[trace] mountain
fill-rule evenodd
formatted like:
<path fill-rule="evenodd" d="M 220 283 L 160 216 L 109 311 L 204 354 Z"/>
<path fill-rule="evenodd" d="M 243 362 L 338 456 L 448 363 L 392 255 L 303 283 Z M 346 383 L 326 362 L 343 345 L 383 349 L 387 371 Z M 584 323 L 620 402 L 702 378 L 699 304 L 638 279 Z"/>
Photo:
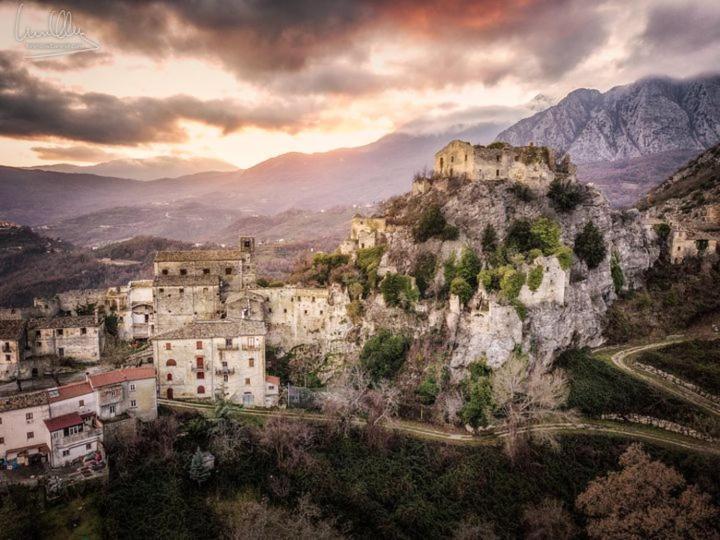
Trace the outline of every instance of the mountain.
<path fill-rule="evenodd" d="M 629 85 L 615 87 L 604 93 L 590 89 L 579 89 L 570 93 L 556 105 L 520 121 L 498 134 L 497 139 L 516 145 L 533 143 L 551 146 L 562 152 L 568 152 L 579 166 L 580 179 L 595 183 L 610 195 L 612 202 L 619 205 L 630 204 L 640 195 L 639 191 L 672 173 L 690 157 L 720 141 L 720 75 L 710 75 L 681 80 L 657 77 L 646 78 Z M 647 166 L 657 155 L 661 163 L 648 173 Z M 641 189 L 617 189 L 619 182 L 625 182 L 626 186 L 642 185 Z M 620 170 L 613 164 L 621 161 Z"/>
<path fill-rule="evenodd" d="M 157 156 L 152 158 L 138 159 L 118 159 L 87 166 L 80 166 L 64 163 L 34 166 L 29 169 L 69 173 L 80 173 L 123 178 L 145 181 L 163 178 L 172 178 L 210 171 L 235 171 L 239 169 L 233 165 L 219 159 L 198 157 L 188 158 L 182 158 L 171 156 Z"/>

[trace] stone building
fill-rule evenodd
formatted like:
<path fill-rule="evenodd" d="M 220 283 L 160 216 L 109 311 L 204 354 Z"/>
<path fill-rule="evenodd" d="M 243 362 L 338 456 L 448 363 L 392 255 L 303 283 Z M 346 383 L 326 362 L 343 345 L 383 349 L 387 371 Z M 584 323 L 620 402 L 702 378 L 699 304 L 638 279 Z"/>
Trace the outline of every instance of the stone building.
<path fill-rule="evenodd" d="M 352 218 L 349 238 L 348 238 L 341 243 L 339 249 L 341 254 L 349 255 L 354 253 L 359 249 L 371 248 L 384 243 L 388 226 L 385 218 L 367 217 L 357 215 Z"/>
<path fill-rule="evenodd" d="M 671 261 L 675 264 L 679 264 L 689 257 L 700 257 L 712 255 L 718 253 L 718 243 L 720 236 L 717 232 L 712 232 L 700 230 L 690 231 L 675 225 L 669 237 L 669 250 Z"/>
<path fill-rule="evenodd" d="M 574 178 L 574 168 L 567 159 L 557 163 L 555 153 L 551 148 L 534 146 L 516 147 L 501 143 L 494 143 L 488 146 L 476 145 L 460 140 L 453 140 L 435 154 L 434 172 L 438 177 L 458 176 L 473 181 L 506 180 L 523 183 L 534 188 L 546 188 L 559 173 Z"/>
<path fill-rule="evenodd" d="M 155 331 L 154 284 L 153 280 L 138 280 L 129 282 L 127 286 L 121 288 L 125 297 L 123 309 L 117 312 L 118 320 L 118 336 L 122 339 L 127 341 L 147 339 L 151 337 Z"/>
<path fill-rule="evenodd" d="M 167 276 L 189 276 L 193 277 L 212 276 L 219 278 L 226 284 L 229 290 L 236 290 L 255 285 L 256 275 L 254 256 L 255 242 L 253 237 L 240 237 L 240 249 L 172 251 L 162 251 L 157 253 L 154 264 L 154 273 L 156 277 Z"/>
<path fill-rule="evenodd" d="M 28 322 L 28 345 L 33 356 L 54 355 L 60 357 L 67 357 L 87 361 L 98 361 L 104 348 L 105 340 L 105 334 L 104 321 L 96 315 L 92 316 L 75 316 L 32 319 Z"/>
<path fill-rule="evenodd" d="M 16 377 L 21 374 L 21 362 L 26 345 L 26 332 L 25 328 L 26 324 L 24 320 L 0 320 L 0 380 L 8 380 Z"/>
<path fill-rule="evenodd" d="M 235 321 L 197 321 L 170 332 L 153 337 L 154 360 L 158 376 L 160 395 L 169 399 L 186 398 L 212 398 L 221 393 L 229 400 L 246 405 L 264 406 L 266 399 L 265 360 L 265 324 L 260 321 L 243 320 Z"/>
<path fill-rule="evenodd" d="M 50 435 L 44 422 L 50 415 L 47 394 L 43 391 L 15 395 L 8 397 L 0 397 L 0 461 L 3 467 L 12 467 L 16 465 L 26 465 L 47 462 L 50 454 Z"/>
<path fill-rule="evenodd" d="M 77 412 L 72 412 L 62 415 L 45 419 L 44 423 L 50 439 L 50 463 L 52 467 L 60 467 L 70 465 L 75 459 L 80 459 L 89 454 L 94 454 L 100 452 L 103 438 L 103 428 L 94 414 L 81 415 Z"/>
<path fill-rule="evenodd" d="M 222 314 L 220 279 L 217 275 L 161 275 L 154 278 L 153 287 L 155 322 L 155 333 L 164 333 L 181 327 L 195 320 L 207 320 L 220 319 Z"/>
<path fill-rule="evenodd" d="M 97 403 L 96 414 L 102 421 L 106 421 L 125 416 L 146 421 L 154 420 L 157 416 L 157 399 L 156 372 L 153 367 L 140 367 L 119 369 L 103 373 L 88 375 L 87 380 L 95 394 Z"/>

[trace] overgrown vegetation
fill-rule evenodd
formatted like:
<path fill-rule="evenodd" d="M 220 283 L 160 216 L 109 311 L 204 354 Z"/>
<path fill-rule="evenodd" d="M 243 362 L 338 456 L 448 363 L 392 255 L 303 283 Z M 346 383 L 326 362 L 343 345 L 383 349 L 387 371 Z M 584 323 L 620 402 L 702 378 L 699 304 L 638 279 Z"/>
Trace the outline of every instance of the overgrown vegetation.
<path fill-rule="evenodd" d="M 483 358 L 468 366 L 469 375 L 463 383 L 462 390 L 464 403 L 459 413 L 460 419 L 464 424 L 468 424 L 475 428 L 482 426 L 487 426 L 492 416 L 493 409 L 492 390 L 490 379 L 491 371 Z"/>
<path fill-rule="evenodd" d="M 588 221 L 581 232 L 575 237 L 574 251 L 577 256 L 586 263 L 589 269 L 595 269 L 604 259 L 607 251 L 602 233 L 592 222 Z"/>
<path fill-rule="evenodd" d="M 443 240 L 455 240 L 458 236 L 458 229 L 452 225 L 448 224 L 439 205 L 433 204 L 425 208 L 421 213 L 413 228 L 413 236 L 416 242 L 422 243 L 432 238 L 439 238 Z"/>
<path fill-rule="evenodd" d="M 715 395 L 720 396 L 720 341 L 693 340 L 642 353 L 637 359 L 639 362 L 650 365 L 694 384 Z"/>
<path fill-rule="evenodd" d="M 425 296 L 435 276 L 437 263 L 437 258 L 432 252 L 421 252 L 414 264 L 413 274 L 416 280 L 416 284 L 421 296 Z"/>
<path fill-rule="evenodd" d="M 578 206 L 587 200 L 587 194 L 585 188 L 581 184 L 557 178 L 551 182 L 547 195 L 554 209 L 559 212 L 572 212 Z"/>
<path fill-rule="evenodd" d="M 402 366 L 406 357 L 410 342 L 406 336 L 399 334 L 395 334 L 386 329 L 382 329 L 375 335 L 370 338 L 366 341 L 360 354 L 360 364 L 374 380 L 392 378 Z"/>
<path fill-rule="evenodd" d="M 411 309 L 415 302 L 419 300 L 419 290 L 413 286 L 411 277 L 404 275 L 391 273 L 387 273 L 380 284 L 380 290 L 386 305 L 394 307 L 400 307 L 407 310 Z"/>
<path fill-rule="evenodd" d="M 621 267 L 619 257 L 617 253 L 613 253 L 611 257 L 611 275 L 615 290 L 616 294 L 620 294 L 624 286 L 625 282 L 624 274 Z"/>
<path fill-rule="evenodd" d="M 542 282 L 544 273 L 544 269 L 542 265 L 535 265 L 528 274 L 527 282 L 528 286 L 531 291 L 537 291 L 540 286 Z"/>

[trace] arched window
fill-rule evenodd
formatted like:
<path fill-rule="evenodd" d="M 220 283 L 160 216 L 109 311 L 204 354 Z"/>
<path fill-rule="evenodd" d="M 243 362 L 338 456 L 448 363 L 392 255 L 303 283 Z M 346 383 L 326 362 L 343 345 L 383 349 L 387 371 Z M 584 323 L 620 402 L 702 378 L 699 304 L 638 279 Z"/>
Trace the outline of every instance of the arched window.
<path fill-rule="evenodd" d="M 441 172 L 444 166 L 444 159 L 442 156 L 440 159 L 440 166 Z"/>
<path fill-rule="evenodd" d="M 173 359 L 168 359 L 166 363 L 167 368 L 168 367 L 172 367 L 177 365 L 176 361 Z"/>
<path fill-rule="evenodd" d="M 166 377 L 168 382 L 173 380 L 173 376 L 172 373 L 168 373 Z"/>
<path fill-rule="evenodd" d="M 205 393 L 205 389 L 204 386 L 200 385 L 202 386 L 198 386 L 197 391 L 198 394 L 203 394 Z"/>

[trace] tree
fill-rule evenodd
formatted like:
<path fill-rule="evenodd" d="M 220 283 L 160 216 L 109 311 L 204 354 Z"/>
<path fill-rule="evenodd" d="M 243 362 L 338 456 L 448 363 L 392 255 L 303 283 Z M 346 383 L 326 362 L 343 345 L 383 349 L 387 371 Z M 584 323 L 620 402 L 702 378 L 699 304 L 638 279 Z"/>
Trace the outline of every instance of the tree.
<path fill-rule="evenodd" d="M 583 493 L 578 496 L 576 505 L 588 518 L 587 531 L 588 537 L 613 539 L 636 538 L 667 538 L 672 539 L 717 537 L 717 531 L 713 527 L 713 522 L 718 516 L 718 509 L 712 504 L 710 496 L 701 492 L 694 486 L 689 486 L 679 472 L 659 461 L 653 461 L 638 443 L 629 446 L 619 459 L 621 471 L 612 472 L 591 482 Z"/>
<path fill-rule="evenodd" d="M 569 393 L 569 387 L 564 371 L 557 369 L 550 371 L 540 364 L 530 366 L 526 355 L 515 353 L 501 367 L 493 371 L 491 378 L 493 400 L 497 411 L 507 433 L 504 440 L 507 454 L 514 460 L 529 439 L 533 438 L 539 442 L 556 443 L 552 435 L 545 431 L 532 429 L 532 425 L 549 419 L 575 420 L 574 411 L 561 410 L 561 406 L 566 403 Z"/>
<path fill-rule="evenodd" d="M 464 402 L 463 406 L 459 412 L 459 416 L 463 423 L 471 426 L 475 428 L 487 425 L 492 413 L 492 393 L 490 381 L 490 374 L 491 372 L 484 359 L 483 360 L 474 362 L 468 366 L 469 374 L 463 383 L 462 390 Z"/>
<path fill-rule="evenodd" d="M 438 237 L 444 240 L 453 240 L 457 238 L 458 232 L 456 228 L 448 224 L 439 205 L 433 204 L 424 209 L 413 229 L 413 236 L 416 242 L 424 242 L 433 237 Z"/>
<path fill-rule="evenodd" d="M 624 285 L 625 281 L 623 272 L 620 264 L 619 257 L 617 253 L 613 253 L 611 260 L 611 275 L 614 286 L 615 291 L 618 295 L 620 293 Z"/>
<path fill-rule="evenodd" d="M 119 323 L 118 317 L 114 312 L 109 314 L 105 315 L 104 319 L 105 329 L 108 335 L 114 336 L 118 336 L 118 321 Z"/>
<path fill-rule="evenodd" d="M 312 426 L 303 421 L 291 420 L 275 415 L 268 420 L 260 431 L 258 441 L 261 447 L 270 453 L 275 459 L 278 467 L 281 471 L 289 473 L 295 470 L 307 468 L 312 462 L 310 451 L 314 443 L 315 431 Z"/>
<path fill-rule="evenodd" d="M 556 499 L 546 499 L 538 504 L 526 507 L 523 513 L 523 521 L 526 540 L 565 540 L 576 537 L 577 529 L 570 513 L 564 506 L 562 502 Z"/>
<path fill-rule="evenodd" d="M 422 252 L 418 257 L 415 263 L 413 274 L 415 277 L 417 286 L 420 294 L 424 296 L 430 286 L 435 275 L 437 260 L 435 255 L 430 252 Z"/>
<path fill-rule="evenodd" d="M 189 474 L 190 478 L 198 484 L 201 485 L 208 480 L 211 470 L 206 466 L 204 454 L 198 446 L 195 453 L 194 453 L 190 463 Z"/>
<path fill-rule="evenodd" d="M 535 247 L 531 230 L 532 224 L 527 220 L 514 220 L 508 230 L 505 242 L 508 249 L 511 249 L 521 253 L 525 253 Z"/>
<path fill-rule="evenodd" d="M 546 255 L 550 255 L 561 246 L 561 229 L 559 224 L 555 221 L 546 217 L 540 217 L 533 222 L 531 226 L 531 236 L 532 248 L 538 248 Z"/>
<path fill-rule="evenodd" d="M 585 261 L 589 269 L 594 269 L 604 260 L 606 253 L 606 248 L 603 236 L 600 231 L 592 222 L 588 221 L 581 232 L 575 238 L 574 252 L 581 260 Z"/>
<path fill-rule="evenodd" d="M 484 229 L 482 239 L 482 248 L 483 252 L 487 254 L 495 252 L 498 247 L 498 236 L 495 228 L 492 224 L 488 224 Z"/>
<path fill-rule="evenodd" d="M 450 287 L 450 292 L 453 294 L 458 296 L 462 304 L 465 305 L 472 298 L 474 291 L 471 285 L 467 283 L 467 281 L 461 277 L 457 277 L 452 280 Z"/>
<path fill-rule="evenodd" d="M 408 311 L 419 298 L 419 291 L 413 287 L 411 277 L 393 273 L 387 273 L 380 285 L 380 289 L 386 304 L 393 307 L 400 307 Z"/>
<path fill-rule="evenodd" d="M 471 286 L 473 291 L 477 288 L 477 276 L 481 268 L 480 260 L 473 249 L 467 246 L 463 248 L 460 260 L 457 269 L 457 276 L 462 278 Z"/>
<path fill-rule="evenodd" d="M 382 329 L 375 335 L 367 340 L 362 349 L 360 355 L 360 364 L 368 373 L 373 380 L 377 381 L 384 378 L 390 378 L 394 376 L 400 368 L 404 362 L 409 345 L 409 339 L 403 335 L 399 334 L 394 334 L 390 331 L 386 329 Z"/>
<path fill-rule="evenodd" d="M 587 195 L 583 187 L 576 182 L 572 182 L 568 180 L 562 180 L 557 178 L 551 182 L 547 195 L 554 209 L 559 212 L 571 212 L 579 205 L 583 203 L 587 199 Z"/>

